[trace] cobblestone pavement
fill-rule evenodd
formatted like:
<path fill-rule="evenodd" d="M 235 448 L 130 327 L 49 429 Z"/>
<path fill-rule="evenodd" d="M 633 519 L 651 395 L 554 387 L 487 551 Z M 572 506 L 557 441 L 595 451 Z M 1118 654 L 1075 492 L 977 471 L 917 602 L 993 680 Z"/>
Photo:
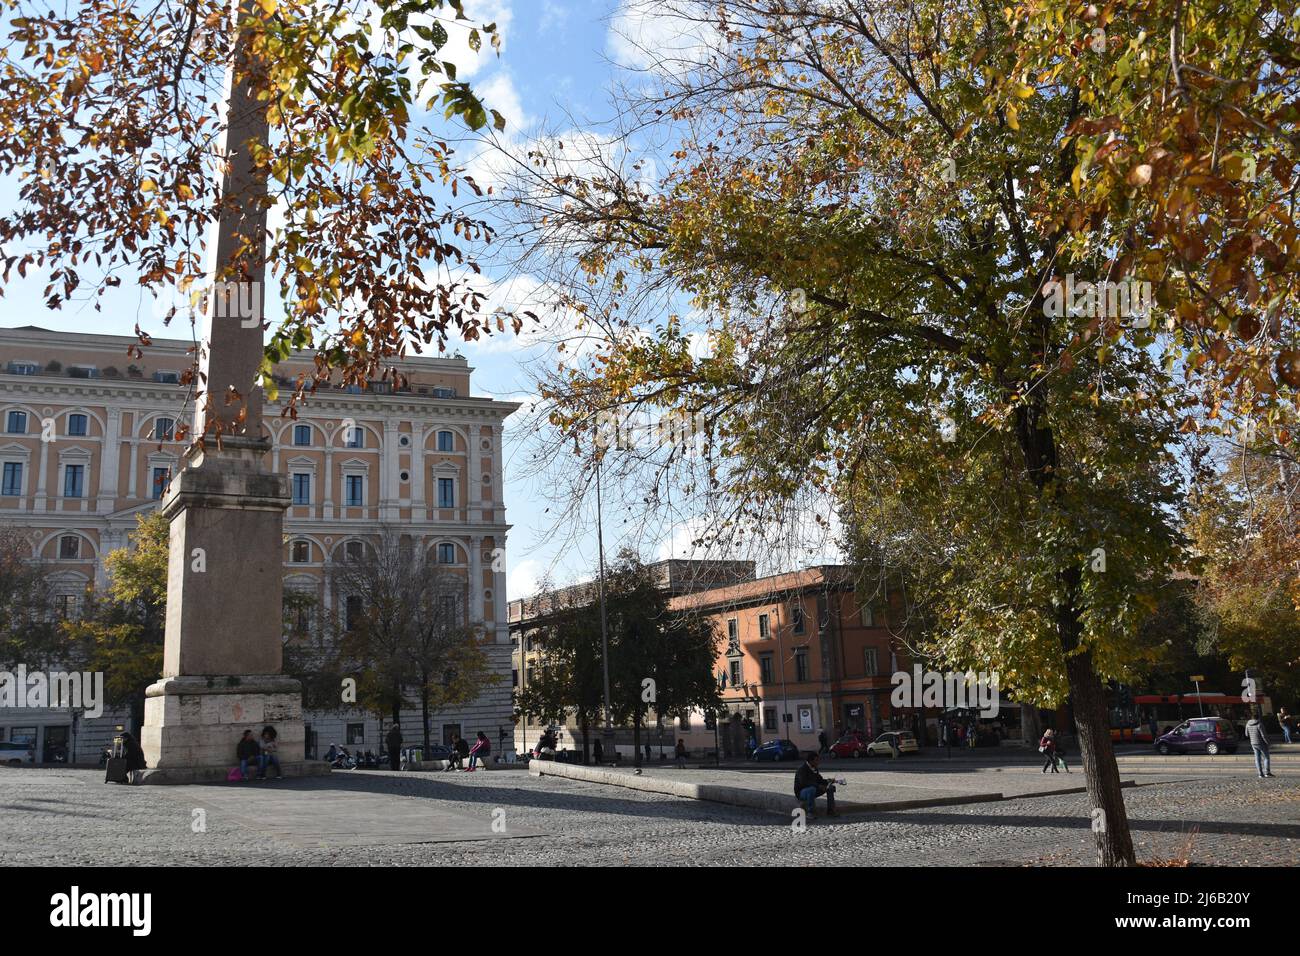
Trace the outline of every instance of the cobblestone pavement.
<path fill-rule="evenodd" d="M 208 788 L 124 787 L 103 784 L 100 770 L 0 770 L 0 859 L 10 865 L 341 865 L 572 865 L 577 864 L 710 865 L 827 864 L 850 865 L 1087 865 L 1093 862 L 1088 801 L 1082 794 L 815 820 L 800 834 L 778 815 L 555 778 L 536 779 L 519 770 L 473 774 L 336 773 L 330 778 L 242 785 L 284 789 L 277 803 L 299 799 L 303 817 L 311 817 L 313 793 L 356 796 L 357 816 L 349 831 L 333 835 L 333 846 L 303 846 L 250 823 L 254 815 L 231 812 L 231 786 L 215 797 Z M 1125 791 L 1139 859 L 1189 858 L 1199 864 L 1300 865 L 1300 788 L 1282 778 L 1222 777 L 1160 782 Z M 445 829 L 448 819 L 498 819 L 538 837 L 370 846 L 350 845 L 350 836 L 396 812 L 408 815 L 414 801 L 427 806 L 431 830 Z M 206 832 L 193 833 L 194 809 L 206 809 Z"/>

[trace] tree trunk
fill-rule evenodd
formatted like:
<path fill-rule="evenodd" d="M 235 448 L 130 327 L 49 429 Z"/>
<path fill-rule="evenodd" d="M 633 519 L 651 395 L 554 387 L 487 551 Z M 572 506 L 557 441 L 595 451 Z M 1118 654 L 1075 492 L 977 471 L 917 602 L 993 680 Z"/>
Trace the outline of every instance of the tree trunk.
<path fill-rule="evenodd" d="M 590 722 L 587 715 L 584 713 L 579 716 L 579 726 L 582 739 L 582 760 L 584 766 L 590 764 L 590 752 L 589 729 Z"/>
<path fill-rule="evenodd" d="M 1091 652 L 1076 653 L 1082 631 L 1078 599 L 1081 592 L 1082 571 L 1077 565 L 1060 570 L 1058 578 L 1064 594 L 1056 613 L 1058 638 L 1065 655 L 1066 673 L 1078 734 L 1080 752 L 1091 808 L 1090 817 L 1101 866 L 1135 866 L 1135 857 L 1112 743 L 1103 685 L 1094 667 Z M 1047 424 L 1045 408 L 1022 403 L 1016 410 L 1016 431 L 1028 474 L 1043 501 L 1056 506 L 1058 456 L 1052 428 Z"/>
<path fill-rule="evenodd" d="M 1091 809 L 1092 827 L 1097 847 L 1099 864 L 1103 866 L 1134 866 L 1136 861 L 1110 731 L 1103 684 L 1093 665 L 1090 651 L 1067 657 L 1066 664 L 1080 752 Z"/>
<path fill-rule="evenodd" d="M 639 768 L 642 766 L 642 759 L 643 757 L 641 739 L 641 720 L 639 714 L 635 714 L 633 720 L 634 767 Z"/>

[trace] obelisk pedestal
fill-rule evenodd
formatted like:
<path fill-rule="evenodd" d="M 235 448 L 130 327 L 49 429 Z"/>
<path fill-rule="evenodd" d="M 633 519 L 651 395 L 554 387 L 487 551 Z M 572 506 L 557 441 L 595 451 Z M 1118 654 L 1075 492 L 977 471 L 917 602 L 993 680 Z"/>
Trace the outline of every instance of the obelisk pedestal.
<path fill-rule="evenodd" d="M 235 762 L 236 745 L 245 729 L 259 736 L 268 724 L 277 730 L 277 757 L 286 776 L 329 772 L 325 764 L 305 761 L 300 683 L 281 674 L 282 620 L 282 516 L 290 501 L 286 478 L 261 470 L 268 442 L 232 436 L 223 440 L 220 448 L 195 446 L 163 499 L 162 511 L 170 520 L 168 591 L 163 678 L 147 689 L 142 743 L 146 760 L 145 783 L 183 783 L 224 780 Z"/>

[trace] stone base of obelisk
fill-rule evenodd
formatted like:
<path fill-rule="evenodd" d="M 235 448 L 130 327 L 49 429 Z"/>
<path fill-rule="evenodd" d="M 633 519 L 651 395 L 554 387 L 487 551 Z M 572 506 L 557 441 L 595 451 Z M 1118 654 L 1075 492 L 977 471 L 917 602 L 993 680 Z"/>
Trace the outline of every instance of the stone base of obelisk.
<path fill-rule="evenodd" d="M 305 736 L 299 681 L 282 675 L 223 677 L 169 677 L 155 683 L 146 690 L 145 721 L 141 741 L 149 768 L 141 774 L 144 783 L 193 783 L 226 781 L 232 767 L 237 767 L 236 747 L 245 729 L 258 739 L 266 726 L 274 727 L 277 734 L 277 756 L 285 777 L 325 775 L 331 771 L 323 761 L 304 760 Z"/>
<path fill-rule="evenodd" d="M 222 442 L 190 447 L 185 468 L 171 481 L 160 510 L 170 521 L 167 610 L 162 678 L 147 689 L 141 741 L 146 763 L 145 783 L 186 783 L 224 780 L 237 762 L 236 747 L 245 729 L 258 738 L 266 725 L 277 730 L 277 756 L 286 775 L 329 773 L 326 764 L 304 761 L 304 730 L 300 682 L 282 674 L 282 637 L 283 513 L 289 502 L 287 478 L 262 469 L 269 440 L 227 436 Z"/>

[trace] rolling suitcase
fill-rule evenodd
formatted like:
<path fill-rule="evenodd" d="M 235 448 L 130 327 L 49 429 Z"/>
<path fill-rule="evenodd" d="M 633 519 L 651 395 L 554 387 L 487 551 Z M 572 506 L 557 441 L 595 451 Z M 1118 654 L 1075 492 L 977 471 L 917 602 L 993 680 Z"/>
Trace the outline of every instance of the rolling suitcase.
<path fill-rule="evenodd" d="M 126 784 L 128 780 L 127 762 L 124 751 L 124 741 L 120 735 L 113 739 L 111 754 L 106 764 L 106 770 L 105 783 L 111 782 Z"/>

